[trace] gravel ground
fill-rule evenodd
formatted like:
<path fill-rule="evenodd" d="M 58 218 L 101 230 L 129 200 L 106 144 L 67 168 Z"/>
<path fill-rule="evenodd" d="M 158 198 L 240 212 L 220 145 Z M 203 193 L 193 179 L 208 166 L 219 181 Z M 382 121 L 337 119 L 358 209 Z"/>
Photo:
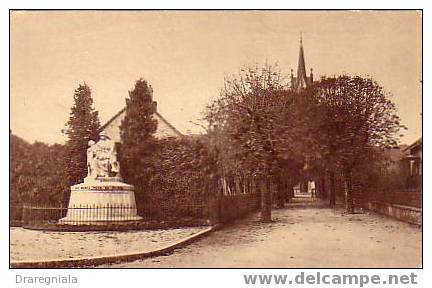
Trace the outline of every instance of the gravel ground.
<path fill-rule="evenodd" d="M 167 245 L 182 239 L 207 228 L 208 227 L 198 227 L 178 229 L 162 230 L 118 232 L 49 232 L 30 230 L 15 227 L 10 229 L 11 249 L 10 257 L 11 261 L 24 260 L 39 260 L 68 259 L 92 256 L 100 256 L 150 251 Z"/>
<path fill-rule="evenodd" d="M 284 209 L 275 210 L 273 216 L 276 221 L 268 224 L 260 223 L 256 214 L 213 233 L 201 240 L 184 248 L 177 250 L 171 255 L 152 258 L 132 262 L 100 266 L 105 267 L 127 268 L 160 267 L 203 267 L 207 268 L 218 267 L 262 267 L 273 268 L 280 267 L 313 268 L 338 267 L 353 268 L 357 267 L 364 268 L 383 267 L 387 268 L 402 267 L 421 267 L 422 239 L 421 229 L 415 226 L 382 216 L 368 213 L 349 215 L 344 216 L 341 212 L 325 208 L 292 207 Z"/>

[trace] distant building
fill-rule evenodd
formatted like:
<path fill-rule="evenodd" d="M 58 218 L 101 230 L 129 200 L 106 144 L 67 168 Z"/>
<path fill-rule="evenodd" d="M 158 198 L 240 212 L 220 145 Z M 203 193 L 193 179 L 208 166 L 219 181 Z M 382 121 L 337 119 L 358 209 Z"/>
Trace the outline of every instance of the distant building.
<path fill-rule="evenodd" d="M 298 63 L 297 74 L 298 75 L 294 76 L 293 71 L 293 69 L 291 69 L 291 89 L 298 91 L 302 89 L 304 89 L 312 85 L 313 81 L 313 70 L 311 67 L 309 77 L 307 77 L 304 53 L 303 44 L 302 38 L 300 38 L 300 43 L 299 54 Z"/>
<path fill-rule="evenodd" d="M 120 132 L 120 127 L 126 113 L 126 106 L 116 114 L 106 123 L 101 127 L 100 131 L 107 135 L 112 140 L 118 143 L 121 143 Z M 158 121 L 157 129 L 155 133 L 155 137 L 159 139 L 167 138 L 172 137 L 182 137 L 182 134 L 170 123 L 159 113 L 156 111 L 154 114 L 154 118 Z M 153 102 L 156 109 L 157 107 L 156 102 Z"/>
<path fill-rule="evenodd" d="M 403 150 L 406 153 L 402 160 L 402 168 L 406 177 L 406 182 L 407 188 L 420 190 L 422 185 L 422 137 Z"/>

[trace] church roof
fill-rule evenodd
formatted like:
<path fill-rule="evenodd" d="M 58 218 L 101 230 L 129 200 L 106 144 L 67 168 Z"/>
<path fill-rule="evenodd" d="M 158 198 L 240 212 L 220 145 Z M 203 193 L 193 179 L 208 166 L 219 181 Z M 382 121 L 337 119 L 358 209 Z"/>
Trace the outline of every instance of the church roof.
<path fill-rule="evenodd" d="M 300 87 L 305 88 L 308 84 L 307 80 L 305 62 L 304 55 L 304 51 L 303 46 L 302 39 L 300 39 L 300 44 L 299 55 L 297 73 L 297 87 Z"/>
<path fill-rule="evenodd" d="M 300 44 L 298 62 L 297 73 L 296 77 L 294 77 L 293 72 L 293 70 L 291 70 L 291 85 L 292 89 L 297 90 L 306 88 L 311 85 L 312 85 L 313 79 L 312 68 L 311 70 L 310 77 L 307 77 L 305 60 L 303 44 L 302 37 L 300 37 Z"/>

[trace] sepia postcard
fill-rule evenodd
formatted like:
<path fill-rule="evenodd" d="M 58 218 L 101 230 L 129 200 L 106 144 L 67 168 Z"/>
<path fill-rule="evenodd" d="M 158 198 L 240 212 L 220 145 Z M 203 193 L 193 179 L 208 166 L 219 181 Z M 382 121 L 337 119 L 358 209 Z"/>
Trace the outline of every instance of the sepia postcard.
<path fill-rule="evenodd" d="M 423 15 L 421 10 L 10 10 L 10 43 L 9 268 L 423 268 L 423 140 L 422 136 L 423 50 Z M 43 279 L 17 274 L 14 280 L 16 284 L 52 283 L 77 283 L 74 275 L 61 274 Z M 384 280 L 359 277 L 360 284 L 415 284 L 415 274 L 402 272 Z M 346 276 L 314 274 L 315 284 L 348 284 Z M 245 284 L 285 283 L 286 278 L 263 278 L 258 274 L 243 275 Z M 300 273 L 289 284 L 309 283 L 309 276 Z"/>

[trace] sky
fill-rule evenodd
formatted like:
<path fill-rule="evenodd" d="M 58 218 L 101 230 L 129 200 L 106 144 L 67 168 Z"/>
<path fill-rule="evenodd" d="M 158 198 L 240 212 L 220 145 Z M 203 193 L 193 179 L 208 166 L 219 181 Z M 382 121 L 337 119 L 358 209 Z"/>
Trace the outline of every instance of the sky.
<path fill-rule="evenodd" d="M 73 93 L 80 83 L 86 82 L 91 88 L 95 107 L 103 124 L 125 106 L 125 99 L 137 79 L 144 78 L 152 85 L 160 114 L 183 133 L 198 133 L 202 129 L 194 123 L 199 122 L 206 105 L 218 96 L 225 77 L 237 74 L 242 67 L 266 63 L 277 63 L 280 70 L 288 77 L 290 70 L 297 68 L 300 32 L 302 33 L 307 71 L 312 67 L 315 79 L 325 75 L 330 76 L 345 73 L 372 77 L 391 94 L 403 123 L 409 128 L 400 142 L 409 144 L 421 137 L 422 25 L 421 13 L 413 11 L 156 11 L 28 11 L 11 13 L 10 100 L 12 133 L 30 142 L 63 143 L 66 139 L 61 130 L 65 128 L 73 101 Z"/>

